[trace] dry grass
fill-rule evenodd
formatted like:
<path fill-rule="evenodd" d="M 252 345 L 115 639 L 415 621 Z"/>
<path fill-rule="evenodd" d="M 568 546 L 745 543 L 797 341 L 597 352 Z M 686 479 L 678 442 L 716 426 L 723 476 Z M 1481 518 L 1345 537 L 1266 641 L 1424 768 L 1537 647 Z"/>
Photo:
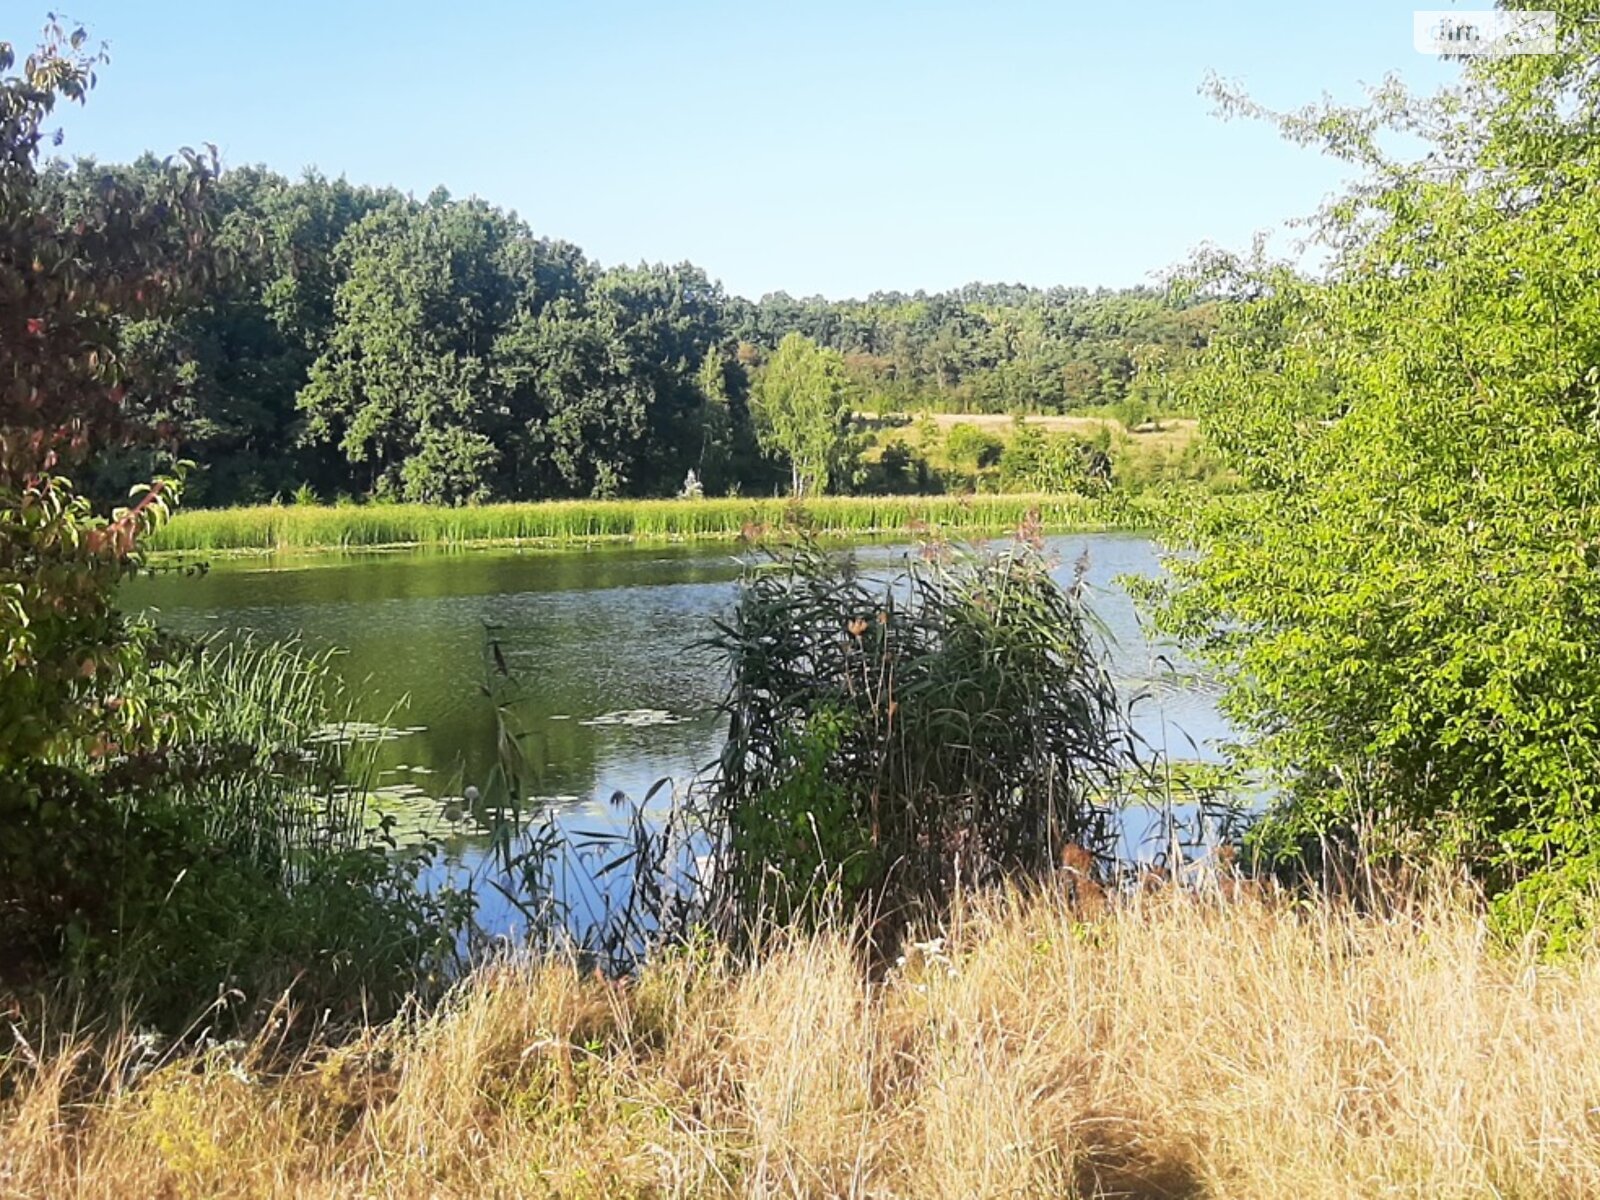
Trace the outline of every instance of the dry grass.
<path fill-rule="evenodd" d="M 864 1196 L 1571 1197 L 1600 1195 L 1600 952 L 1552 966 L 1497 947 L 1468 902 L 1435 900 L 1395 919 L 1364 918 L 1330 907 L 1205 902 L 1155 895 L 1083 924 L 1060 899 L 992 901 L 954 923 L 946 948 L 923 951 L 880 983 L 868 982 L 840 939 L 807 939 L 736 972 L 714 951 L 673 955 L 626 987 L 580 976 L 558 963 L 483 971 L 447 1010 L 260 1078 L 251 1057 L 180 1061 L 70 1104 L 72 1055 L 7 1068 L 0 1145 L 0 1194 L 39 1196 Z"/>
<path fill-rule="evenodd" d="M 1115 434 L 1124 434 L 1138 447 L 1180 450 L 1197 437 L 1198 422 L 1191 418 L 1165 417 L 1155 426 L 1149 426 L 1128 435 L 1120 421 L 1110 417 L 1049 414 L 1034 414 L 1023 417 L 1024 423 L 1046 433 L 1070 433 L 1090 439 L 1104 429 L 1109 429 Z M 958 424 L 966 424 L 1003 437 L 1013 428 L 1016 418 L 1009 414 L 917 413 L 914 420 L 927 415 L 943 433 Z"/>

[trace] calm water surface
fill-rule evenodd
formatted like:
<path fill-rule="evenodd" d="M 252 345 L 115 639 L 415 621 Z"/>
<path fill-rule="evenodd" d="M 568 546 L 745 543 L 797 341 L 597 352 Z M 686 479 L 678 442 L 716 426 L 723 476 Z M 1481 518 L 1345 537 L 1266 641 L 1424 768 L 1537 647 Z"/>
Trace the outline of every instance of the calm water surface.
<path fill-rule="evenodd" d="M 357 717 L 392 730 L 376 748 L 380 802 L 414 814 L 441 813 L 468 785 L 485 781 L 496 762 L 495 716 L 482 688 L 488 674 L 489 629 L 521 683 L 520 726 L 540 797 L 567 820 L 589 828 L 619 821 L 614 793 L 640 798 L 663 776 L 684 784 L 718 752 L 721 726 L 714 710 L 724 681 L 719 661 L 699 644 L 734 601 L 741 559 L 730 547 L 687 546 L 322 556 L 217 563 L 204 577 L 162 575 L 130 582 L 124 595 L 129 607 L 156 609 L 164 625 L 184 632 L 249 631 L 271 638 L 298 637 L 307 648 L 337 648 L 336 670 L 351 690 Z M 1060 580 L 1071 581 L 1079 557 L 1087 556 L 1090 605 L 1104 627 L 1113 674 L 1134 705 L 1135 724 L 1151 745 L 1177 758 L 1212 758 L 1231 732 L 1216 707 L 1215 688 L 1171 646 L 1148 642 L 1119 576 L 1156 576 L 1161 569 L 1152 543 L 1134 535 L 1090 534 L 1050 538 Z M 475 813 L 447 828 L 455 854 L 470 859 L 483 834 Z M 865 566 L 892 569 L 907 553 L 906 547 L 866 546 L 855 551 Z"/>

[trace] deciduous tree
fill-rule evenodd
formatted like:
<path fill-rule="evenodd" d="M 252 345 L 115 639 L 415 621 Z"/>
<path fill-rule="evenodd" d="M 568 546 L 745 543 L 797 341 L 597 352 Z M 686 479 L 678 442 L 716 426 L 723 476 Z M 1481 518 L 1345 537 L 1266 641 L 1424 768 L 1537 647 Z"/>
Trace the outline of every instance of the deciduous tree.
<path fill-rule="evenodd" d="M 782 455 L 789 462 L 792 494 L 797 497 L 825 492 L 845 462 L 851 441 L 852 390 L 839 353 L 823 349 L 796 332 L 785 337 L 757 380 L 755 388 L 755 413 L 761 438 L 769 451 Z"/>

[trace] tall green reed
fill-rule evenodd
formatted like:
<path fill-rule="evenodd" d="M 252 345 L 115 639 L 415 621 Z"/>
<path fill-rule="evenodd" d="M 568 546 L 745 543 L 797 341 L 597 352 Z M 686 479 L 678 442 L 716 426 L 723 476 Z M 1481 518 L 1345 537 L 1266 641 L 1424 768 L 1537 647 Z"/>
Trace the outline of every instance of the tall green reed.
<path fill-rule="evenodd" d="M 818 904 L 840 903 L 873 919 L 888 936 L 917 913 L 942 908 L 959 888 L 1053 870 L 1066 847 L 1079 847 L 1108 867 L 1115 858 L 1117 831 L 1112 797 L 1136 750 L 1122 704 L 1096 653 L 1077 591 L 1053 580 L 1034 525 L 1018 541 L 995 553 L 959 553 L 933 542 L 889 578 L 862 575 L 851 558 L 802 542 L 746 576 L 737 607 L 712 640 L 729 667 L 727 743 L 716 772 L 702 793 L 709 828 L 717 833 L 712 909 L 722 927 L 734 933 L 754 919 L 805 920 Z"/>
<path fill-rule="evenodd" d="M 196 815 L 207 844 L 294 879 L 313 857 L 356 849 L 366 838 L 364 807 L 372 772 L 372 745 L 337 735 L 348 726 L 349 705 L 330 666 L 334 651 L 309 652 L 296 643 L 217 635 L 191 643 L 178 643 L 152 673 L 153 701 L 178 716 L 173 739 L 195 762 L 218 767 L 177 776 L 171 800 Z"/>
<path fill-rule="evenodd" d="M 731 539 L 793 523 L 796 506 L 784 499 L 718 498 L 517 503 L 451 508 L 420 505 L 268 506 L 181 512 L 148 543 L 153 550 L 193 552 L 328 549 L 410 545 L 447 546 L 479 542 L 579 543 L 606 540 Z M 1130 516 L 1122 500 L 1062 496 L 918 496 L 823 497 L 805 502 L 806 521 L 819 533 L 841 535 L 901 534 L 925 526 L 966 533 L 999 532 L 1013 528 L 1035 509 L 1045 527 L 1083 529 L 1126 525 Z"/>

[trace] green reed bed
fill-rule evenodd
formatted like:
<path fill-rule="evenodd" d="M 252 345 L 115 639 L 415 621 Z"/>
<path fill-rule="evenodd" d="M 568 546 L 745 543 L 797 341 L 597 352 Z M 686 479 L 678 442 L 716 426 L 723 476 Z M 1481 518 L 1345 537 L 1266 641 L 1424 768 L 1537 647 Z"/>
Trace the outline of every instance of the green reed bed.
<path fill-rule="evenodd" d="M 719 498 L 699 499 L 552 501 L 451 508 L 421 505 L 305 506 L 263 506 L 181 512 L 148 543 L 152 550 L 194 552 L 329 549 L 407 545 L 437 546 L 495 542 L 575 543 L 602 540 L 674 540 L 731 538 L 780 527 L 796 519 L 796 507 L 784 499 Z M 997 532 L 1016 527 L 1036 507 L 1042 525 L 1054 529 L 1102 529 L 1138 523 L 1126 502 L 1069 495 L 1000 495 L 961 497 L 824 497 L 806 503 L 803 518 L 818 533 L 847 535 L 892 534 L 929 528 L 960 533 Z"/>

